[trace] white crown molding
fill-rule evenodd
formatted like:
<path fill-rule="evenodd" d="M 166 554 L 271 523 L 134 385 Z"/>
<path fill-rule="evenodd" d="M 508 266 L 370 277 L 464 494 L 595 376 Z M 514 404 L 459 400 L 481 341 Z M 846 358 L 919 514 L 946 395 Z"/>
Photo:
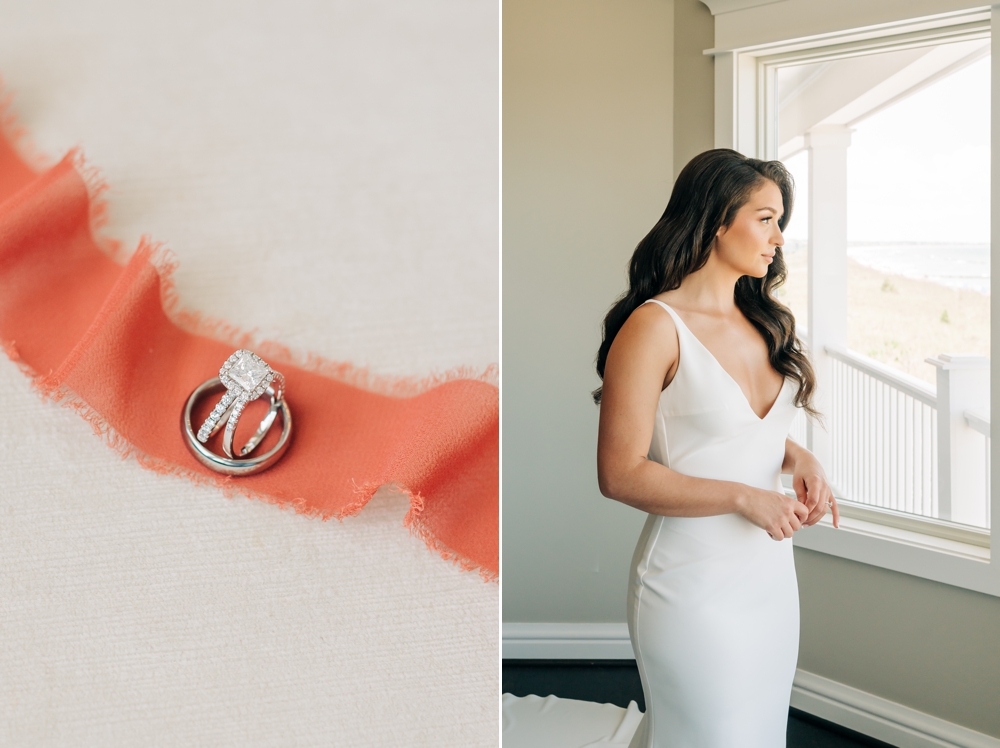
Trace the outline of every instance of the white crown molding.
<path fill-rule="evenodd" d="M 784 2 L 787 0 L 701 0 L 702 3 L 708 7 L 713 16 L 722 14 L 780 2 Z"/>
<path fill-rule="evenodd" d="M 797 669 L 790 698 L 792 707 L 863 734 L 902 748 L 1000 748 L 1000 739 L 984 734 L 810 672 Z M 575 660 L 634 659 L 626 623 L 503 623 L 502 628 L 502 655 L 504 659 L 570 659 Z"/>

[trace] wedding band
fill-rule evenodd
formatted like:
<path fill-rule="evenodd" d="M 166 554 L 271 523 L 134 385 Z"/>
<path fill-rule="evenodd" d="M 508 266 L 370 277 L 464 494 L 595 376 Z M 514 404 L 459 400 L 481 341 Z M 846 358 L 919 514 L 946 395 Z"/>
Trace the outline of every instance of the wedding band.
<path fill-rule="evenodd" d="M 245 476 L 265 470 L 279 460 L 288 447 L 292 429 L 291 413 L 284 395 L 284 377 L 249 351 L 241 350 L 233 354 L 223 366 L 219 376 L 205 381 L 190 394 L 182 412 L 181 427 L 188 448 L 197 460 L 214 471 L 233 476 Z M 232 443 L 238 417 L 247 403 L 265 394 L 271 400 L 268 410 L 254 434 L 240 451 L 241 458 L 233 457 Z M 225 394 L 197 433 L 193 429 L 191 417 L 195 407 L 205 396 L 226 389 Z M 275 446 L 265 453 L 252 457 L 247 457 L 263 440 L 280 413 L 282 421 L 282 431 Z M 227 456 L 218 455 L 204 444 L 224 426 L 226 430 L 222 445 Z"/>
<path fill-rule="evenodd" d="M 831 501 L 827 501 L 828 507 L 832 507 L 833 506 L 833 502 Z"/>
<path fill-rule="evenodd" d="M 282 432 L 276 445 L 265 453 L 257 456 L 240 459 L 233 459 L 216 454 L 198 440 L 191 423 L 191 414 L 194 407 L 207 393 L 216 392 L 224 386 L 217 376 L 206 381 L 192 392 L 188 399 L 183 412 L 181 423 L 186 445 L 196 459 L 210 469 L 227 475 L 242 476 L 260 472 L 270 467 L 280 459 L 288 447 L 292 428 L 292 420 L 290 410 L 284 398 L 277 399 L 277 392 L 274 387 L 268 385 L 266 392 L 271 398 L 271 405 L 254 438 L 262 438 L 273 422 L 272 414 L 280 413 L 282 418 Z"/>
<path fill-rule="evenodd" d="M 224 425 L 223 450 L 226 456 L 231 459 L 235 457 L 232 444 L 239 418 L 246 404 L 260 397 L 271 383 L 275 383 L 273 401 L 283 400 L 285 378 L 250 350 L 241 349 L 234 352 L 220 368 L 219 378 L 228 390 L 202 425 L 196 439 L 203 444 Z M 266 427 L 262 424 L 263 433 L 249 440 L 240 452 L 241 457 L 249 454 L 257 445 L 273 421 L 276 414 L 273 406 Z"/>

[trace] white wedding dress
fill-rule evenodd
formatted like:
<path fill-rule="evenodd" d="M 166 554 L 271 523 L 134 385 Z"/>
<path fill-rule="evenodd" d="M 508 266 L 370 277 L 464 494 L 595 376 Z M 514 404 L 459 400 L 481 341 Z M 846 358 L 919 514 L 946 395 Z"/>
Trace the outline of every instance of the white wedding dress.
<path fill-rule="evenodd" d="M 628 592 L 628 625 L 646 700 L 646 713 L 631 742 L 632 748 L 777 748 L 784 746 L 790 695 L 797 660 L 799 628 L 798 593 L 790 538 L 779 542 L 738 514 L 693 518 L 648 515 L 634 554 Z M 762 419 L 754 412 L 740 387 L 670 307 L 651 298 L 671 315 L 677 329 L 680 353 L 676 374 L 659 398 L 649 458 L 689 476 L 738 482 L 778 492 L 786 438 L 795 412 L 792 383 L 786 379 L 771 409 Z"/>
<path fill-rule="evenodd" d="M 646 713 L 639 720 L 634 703 L 628 709 L 564 699 L 504 696 L 504 748 L 572 748 L 606 746 L 638 748 L 784 748 L 789 704 L 797 660 L 799 629 L 798 594 L 791 540 L 774 541 L 765 531 L 736 514 L 691 518 L 649 515 L 635 549 L 628 589 L 628 627 L 645 694 Z M 775 402 L 763 419 L 756 415 L 740 387 L 669 306 L 651 298 L 672 316 L 679 336 L 679 362 L 673 379 L 660 395 L 648 457 L 685 475 L 738 482 L 779 492 L 786 437 L 797 411 L 793 402 L 794 381 L 785 380 Z"/>

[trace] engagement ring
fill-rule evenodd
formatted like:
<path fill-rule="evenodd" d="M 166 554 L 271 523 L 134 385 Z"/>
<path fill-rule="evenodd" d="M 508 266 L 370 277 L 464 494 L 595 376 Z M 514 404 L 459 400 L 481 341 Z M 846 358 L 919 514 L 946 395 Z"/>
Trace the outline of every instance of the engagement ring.
<path fill-rule="evenodd" d="M 182 428 L 188 448 L 199 461 L 214 470 L 231 475 L 246 475 L 264 470 L 278 460 L 288 445 L 292 424 L 290 411 L 284 398 L 285 378 L 250 350 L 241 349 L 233 353 L 220 369 L 219 376 L 206 381 L 189 396 L 182 417 Z M 270 398 L 270 406 L 255 433 L 239 451 L 238 459 L 233 452 L 233 440 L 239 419 L 246 405 L 266 393 Z M 191 422 L 192 410 L 205 394 L 223 389 L 227 390 L 195 435 Z M 248 457 L 266 436 L 280 412 L 282 419 L 282 433 L 275 447 L 264 454 L 253 458 Z M 225 426 L 222 444 L 224 457 L 207 448 L 205 443 Z"/>

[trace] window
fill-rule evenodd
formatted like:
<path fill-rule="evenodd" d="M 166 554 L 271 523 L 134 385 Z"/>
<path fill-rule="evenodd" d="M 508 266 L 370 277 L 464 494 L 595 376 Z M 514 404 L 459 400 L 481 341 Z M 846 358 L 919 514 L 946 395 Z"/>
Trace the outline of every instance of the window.
<path fill-rule="evenodd" d="M 982 591 L 1000 595 L 1000 559 L 994 565 L 990 552 L 990 517 L 999 506 L 991 484 L 990 393 L 990 240 L 991 100 L 990 10 L 978 10 L 740 48 L 716 53 L 716 143 L 757 157 L 782 159 L 797 179 L 797 202 L 786 234 L 785 257 L 790 273 L 781 298 L 795 313 L 800 336 L 807 340 L 818 378 L 818 406 L 825 415 L 825 428 L 800 420 L 791 431 L 821 458 L 842 507 L 843 530 L 821 524 L 796 535 L 798 545 Z"/>

